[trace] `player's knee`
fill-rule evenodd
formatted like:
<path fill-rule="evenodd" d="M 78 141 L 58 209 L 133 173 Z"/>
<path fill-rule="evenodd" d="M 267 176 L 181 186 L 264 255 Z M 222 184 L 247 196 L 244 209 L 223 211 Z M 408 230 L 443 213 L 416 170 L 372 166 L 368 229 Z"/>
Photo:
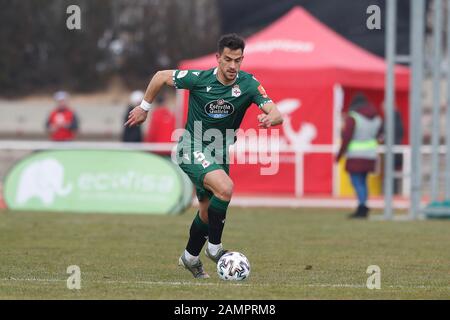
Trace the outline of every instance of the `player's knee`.
<path fill-rule="evenodd" d="M 221 184 L 216 195 L 218 198 L 224 201 L 230 201 L 233 193 L 234 185 L 232 181 L 230 180 Z"/>

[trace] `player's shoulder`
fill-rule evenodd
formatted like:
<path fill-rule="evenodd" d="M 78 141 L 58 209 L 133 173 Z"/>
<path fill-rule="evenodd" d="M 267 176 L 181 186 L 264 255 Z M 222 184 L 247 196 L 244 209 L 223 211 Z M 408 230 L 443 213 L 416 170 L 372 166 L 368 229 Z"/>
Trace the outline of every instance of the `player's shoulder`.
<path fill-rule="evenodd" d="M 240 82 L 245 84 L 250 87 L 258 87 L 260 84 L 259 80 L 252 74 L 241 70 L 240 69 L 239 74 Z"/>
<path fill-rule="evenodd" d="M 182 75 L 183 76 L 187 75 L 194 76 L 200 78 L 202 78 L 210 76 L 213 74 L 214 69 L 201 70 L 199 69 L 179 69 L 175 71 L 179 71 L 177 73 Z"/>
<path fill-rule="evenodd" d="M 195 87 L 204 85 L 205 82 L 209 81 L 212 71 L 208 70 L 191 69 L 185 68 L 187 69 L 178 69 L 174 71 L 173 79 L 175 84 L 180 83 L 189 84 L 189 90 L 194 90 Z"/>
<path fill-rule="evenodd" d="M 259 83 L 258 79 L 251 73 L 244 71 L 240 70 L 239 73 L 239 78 L 241 78 L 241 81 L 247 81 L 251 83 Z"/>

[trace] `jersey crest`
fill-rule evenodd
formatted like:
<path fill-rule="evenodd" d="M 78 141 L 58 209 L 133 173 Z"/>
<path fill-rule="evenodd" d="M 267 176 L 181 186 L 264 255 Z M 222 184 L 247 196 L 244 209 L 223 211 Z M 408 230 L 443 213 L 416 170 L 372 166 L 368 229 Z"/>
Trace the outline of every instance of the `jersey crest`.
<path fill-rule="evenodd" d="M 241 95 L 241 91 L 239 87 L 239 85 L 235 84 L 237 85 L 234 85 L 231 91 L 232 98 L 233 97 L 239 97 Z"/>

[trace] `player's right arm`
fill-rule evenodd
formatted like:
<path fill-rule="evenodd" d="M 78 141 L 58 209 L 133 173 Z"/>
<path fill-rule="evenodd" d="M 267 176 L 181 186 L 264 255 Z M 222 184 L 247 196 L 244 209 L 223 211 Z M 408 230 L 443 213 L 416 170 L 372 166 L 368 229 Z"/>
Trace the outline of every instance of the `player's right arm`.
<path fill-rule="evenodd" d="M 130 126 L 139 125 L 146 120 L 147 114 L 153 100 L 161 89 L 163 85 L 175 86 L 178 89 L 182 89 L 193 90 L 199 80 L 200 71 L 190 70 L 166 70 L 164 71 L 159 71 L 154 75 L 149 84 L 145 93 L 143 101 L 140 106 L 136 107 L 130 112 L 128 121 L 124 124 Z"/>
<path fill-rule="evenodd" d="M 175 86 L 173 79 L 173 76 L 176 70 L 165 70 L 163 71 L 158 71 L 152 78 L 146 90 L 143 101 L 140 106 L 137 106 L 129 113 L 128 120 L 124 125 L 130 127 L 142 124 L 146 120 L 148 112 L 149 107 L 161 89 L 164 85 Z"/>

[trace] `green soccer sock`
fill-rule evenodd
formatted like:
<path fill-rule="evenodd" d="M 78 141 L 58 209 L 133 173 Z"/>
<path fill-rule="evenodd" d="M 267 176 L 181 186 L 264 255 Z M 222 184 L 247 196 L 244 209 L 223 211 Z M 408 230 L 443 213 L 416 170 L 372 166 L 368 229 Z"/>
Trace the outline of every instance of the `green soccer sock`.
<path fill-rule="evenodd" d="M 186 249 L 192 256 L 198 256 L 200 253 L 205 243 L 208 236 L 208 224 L 204 223 L 201 219 L 198 211 L 191 225 L 190 232 L 190 236 L 187 244 Z"/>
<path fill-rule="evenodd" d="M 214 196 L 212 196 L 210 200 L 210 204 L 208 210 L 208 217 L 209 223 L 208 233 L 209 243 L 214 244 L 220 244 L 224 227 L 227 209 L 230 201 L 224 201 Z"/>

